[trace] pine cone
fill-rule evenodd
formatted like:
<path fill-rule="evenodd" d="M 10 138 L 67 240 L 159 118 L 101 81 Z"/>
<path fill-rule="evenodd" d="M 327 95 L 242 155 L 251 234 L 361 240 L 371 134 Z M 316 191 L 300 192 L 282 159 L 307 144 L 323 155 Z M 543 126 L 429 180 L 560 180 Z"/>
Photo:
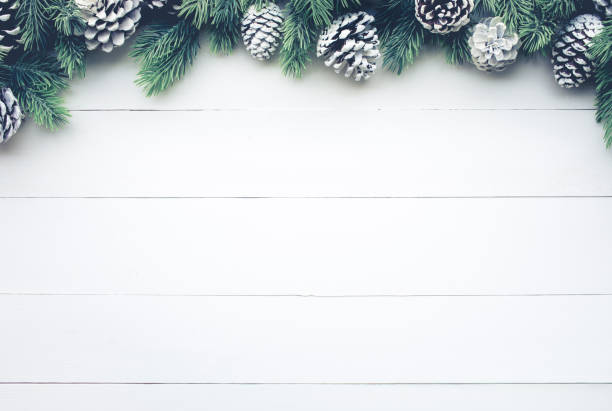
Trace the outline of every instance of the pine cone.
<path fill-rule="evenodd" d="M 110 52 L 116 47 L 123 45 L 126 39 L 130 37 L 135 31 L 141 17 L 141 12 L 142 0 L 76 0 L 78 5 L 82 9 L 87 22 L 87 27 L 84 33 L 88 50 L 95 50 L 99 45 L 104 52 Z"/>
<path fill-rule="evenodd" d="M 554 43 L 552 53 L 552 60 L 554 75 L 556 80 L 560 86 L 568 88 L 578 87 L 590 78 L 594 70 L 594 64 L 588 54 L 588 50 L 591 40 L 603 30 L 603 23 L 599 17 L 591 14 L 584 14 L 576 17 L 560 30 Z"/>
<path fill-rule="evenodd" d="M 20 43 L 20 28 L 16 16 L 18 8 L 18 0 L 0 0 L 0 51 L 5 53 L 9 52 Z"/>
<path fill-rule="evenodd" d="M 450 32 L 455 32 L 465 25 L 469 23 L 470 19 L 469 15 L 472 11 L 474 7 L 474 0 L 415 0 L 415 14 L 417 19 L 425 28 L 433 33 L 440 34 L 446 34 Z"/>
<path fill-rule="evenodd" d="M 265 60 L 270 59 L 276 50 L 280 42 L 281 36 L 281 28 L 283 21 L 282 11 L 275 3 L 267 3 L 269 5 L 258 10 L 255 5 L 250 6 L 242 21 L 242 31 L 243 41 L 247 51 L 258 60 Z"/>
<path fill-rule="evenodd" d="M 10 88 L 2 88 L 0 91 L 0 143 L 5 143 L 15 134 L 21 125 L 23 117 L 24 117 L 21 109 Z"/>
<path fill-rule="evenodd" d="M 606 17 L 608 17 L 612 16 L 612 0 L 593 0 L 594 6 L 597 11 Z"/>
<path fill-rule="evenodd" d="M 376 28 L 372 25 L 374 17 L 364 12 L 359 12 L 346 14 L 333 21 L 331 25 L 323 31 L 319 38 L 317 46 L 317 57 L 325 56 L 325 65 L 333 67 L 336 73 L 340 73 L 346 66 L 345 77 L 352 77 L 355 81 L 367 80 L 376 69 L 376 60 L 380 55 L 378 48 L 379 43 Z"/>
<path fill-rule="evenodd" d="M 483 19 L 474 26 L 472 35 L 469 39 L 469 44 L 473 62 L 479 70 L 490 72 L 495 71 L 501 71 L 514 62 L 517 58 L 520 45 L 519 37 L 517 33 L 513 31 L 507 30 L 506 26 L 501 17 L 489 17 Z"/>

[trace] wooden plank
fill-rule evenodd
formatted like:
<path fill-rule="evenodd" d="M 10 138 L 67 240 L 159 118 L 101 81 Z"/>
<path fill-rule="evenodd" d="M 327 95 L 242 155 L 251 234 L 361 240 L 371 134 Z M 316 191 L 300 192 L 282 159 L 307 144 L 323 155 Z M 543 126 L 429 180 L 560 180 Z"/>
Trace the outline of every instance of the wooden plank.
<path fill-rule="evenodd" d="M 56 135 L 46 135 L 34 127 L 26 127 L 21 135 L 0 151 L 0 196 L 388 196 L 593 196 L 612 195 L 612 152 L 605 149 L 601 137 L 602 131 L 588 111 L 346 111 L 254 111 L 169 112 L 75 112 L 72 125 Z"/>
<path fill-rule="evenodd" d="M 74 86 L 66 99 L 71 109 L 203 109 L 253 108 L 332 109 L 342 107 L 378 109 L 400 108 L 503 109 L 592 109 L 594 102 L 593 87 L 587 86 L 578 90 L 567 91 L 558 86 L 553 79 L 551 65 L 547 58 L 520 61 L 505 72 L 493 75 L 480 72 L 470 65 L 462 67 L 451 66 L 445 63 L 443 52 L 427 50 L 417 60 L 416 64 L 400 77 L 381 69 L 369 82 L 357 84 L 335 74 L 324 66 L 320 60 L 314 62 L 300 81 L 282 76 L 278 60 L 266 65 L 255 61 L 240 48 L 228 57 L 211 56 L 206 47 L 182 82 L 161 96 L 148 99 L 134 83 L 138 69 L 137 64 L 127 56 L 128 48 L 124 47 L 110 54 L 94 53 L 89 60 L 87 78 L 71 82 Z"/>
<path fill-rule="evenodd" d="M 600 385 L 564 385 L 464 386 L 448 385 L 402 386 L 336 386 L 314 385 L 302 386 L 252 385 L 179 386 L 175 385 L 35 385 L 0 386 L 0 408 L 13 411 L 25 411 L 40 410 L 44 403 L 44 411 L 106 411 L 110 410 L 159 411 L 199 411 L 206 409 L 221 411 L 263 410 L 270 411 L 310 411 L 314 410 L 359 411 L 402 411 L 409 409 L 432 411 L 464 410 L 469 411 L 517 411 L 608 411 L 612 402 L 612 386 Z"/>
<path fill-rule="evenodd" d="M 0 239 L 4 275 L 0 277 L 0 293 L 141 293 L 164 294 L 301 294 L 338 295 L 612 293 L 608 251 L 612 248 L 612 198 L 542 199 L 150 199 L 0 199 Z"/>
<path fill-rule="evenodd" d="M 601 314 L 612 311 L 612 296 L 531 297 L 311 298 L 283 297 L 190 297 L 52 296 L 6 296 L 0 296 L 0 328 L 1 382 L 195 382 L 218 383 L 240 382 L 285 383 L 441 383 L 479 382 L 550 383 L 612 383 L 612 323 Z"/>

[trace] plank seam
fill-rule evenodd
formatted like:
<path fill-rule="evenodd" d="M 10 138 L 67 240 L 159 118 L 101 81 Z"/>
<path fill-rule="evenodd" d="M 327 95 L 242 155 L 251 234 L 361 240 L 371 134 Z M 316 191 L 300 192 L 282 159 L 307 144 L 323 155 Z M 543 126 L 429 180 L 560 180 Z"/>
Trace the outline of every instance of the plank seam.
<path fill-rule="evenodd" d="M 59 382 L 47 381 L 31 381 L 9 382 L 0 381 L 0 385 L 251 385 L 274 386 L 319 386 L 323 385 L 330 386 L 430 386 L 434 385 L 447 386 L 480 385 L 588 385 L 612 385 L 611 381 L 603 381 L 549 382 L 388 382 L 384 383 L 376 382 L 276 382 L 272 383 L 264 382 L 161 382 L 157 381 L 153 382 L 130 382 L 108 381 L 94 382 L 90 381 L 84 382 L 58 381 Z"/>
<path fill-rule="evenodd" d="M 416 112 L 457 111 L 465 112 L 470 111 L 483 111 L 481 112 L 504 111 L 508 112 L 517 111 L 525 112 L 542 111 L 582 111 L 595 112 L 596 108 L 370 108 L 354 109 L 332 108 L 292 108 L 272 107 L 270 108 L 188 108 L 164 109 L 115 108 L 87 109 L 69 109 L 70 112 L 262 112 L 266 111 L 271 112 L 340 112 L 345 111 L 370 112 L 374 111 L 379 112 Z"/>
<path fill-rule="evenodd" d="M 183 199 L 194 200 L 214 200 L 218 199 L 223 200 L 355 200 L 393 200 L 397 199 L 420 200 L 459 200 L 464 199 L 468 200 L 491 199 L 607 199 L 612 198 L 612 195 L 501 195 L 481 196 L 0 196 L 0 200 L 68 200 L 72 199 L 95 200 L 170 200 L 174 199 L 179 200 Z"/>
<path fill-rule="evenodd" d="M 176 297 L 197 298 L 293 298 L 316 299 L 358 299 L 381 298 L 486 298 L 502 297 L 504 298 L 523 297 L 611 297 L 612 293 L 527 293 L 523 294 L 517 293 L 475 294 L 336 294 L 249 294 L 183 294 L 161 293 L 113 293 L 59 292 L 55 293 L 51 292 L 40 293 L 36 292 L 6 292 L 0 291 L 0 297 L 9 296 L 15 296 L 34 297 L 38 296 L 59 297 L 164 297 L 174 298 Z"/>

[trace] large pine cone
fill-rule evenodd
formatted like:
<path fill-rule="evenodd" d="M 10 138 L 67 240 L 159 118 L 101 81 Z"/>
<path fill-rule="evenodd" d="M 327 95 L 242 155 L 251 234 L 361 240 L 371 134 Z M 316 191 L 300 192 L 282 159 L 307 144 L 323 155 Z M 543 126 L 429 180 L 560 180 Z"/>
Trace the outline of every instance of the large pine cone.
<path fill-rule="evenodd" d="M 380 55 L 378 48 L 379 43 L 376 28 L 372 25 L 374 17 L 361 11 L 356 13 L 349 13 L 333 21 L 331 25 L 323 31 L 319 38 L 317 46 L 317 56 L 326 58 L 325 65 L 334 69 L 339 74 L 346 66 L 345 77 L 352 77 L 355 81 L 367 80 L 376 69 L 376 60 Z"/>
<path fill-rule="evenodd" d="M 23 117 L 24 117 L 21 109 L 10 88 L 2 88 L 0 91 L 0 143 L 5 143 L 15 134 L 21 125 Z"/>
<path fill-rule="evenodd" d="M 594 5 L 596 10 L 600 13 L 606 17 L 608 17 L 612 16 L 612 0 L 593 0 Z"/>
<path fill-rule="evenodd" d="M 16 16 L 18 5 L 18 0 L 0 0 L 0 52 L 8 53 L 9 52 L 20 43 L 20 28 Z"/>
<path fill-rule="evenodd" d="M 440 34 L 445 34 L 458 31 L 465 25 L 469 23 L 470 19 L 469 15 L 472 11 L 474 7 L 474 0 L 415 0 L 415 14 L 417 19 L 425 28 L 433 33 Z"/>
<path fill-rule="evenodd" d="M 141 12 L 142 0 L 77 0 L 77 3 L 82 10 L 87 21 L 87 27 L 84 33 L 88 50 L 94 50 L 100 46 L 103 51 L 110 52 L 116 47 L 123 45 L 126 39 L 134 33 L 141 18 Z"/>
<path fill-rule="evenodd" d="M 469 40 L 469 44 L 473 62 L 478 69 L 489 72 L 496 71 L 501 71 L 514 62 L 517 58 L 520 45 L 518 33 L 507 30 L 506 26 L 501 17 L 489 17 L 482 20 L 474 26 L 472 35 Z"/>
<path fill-rule="evenodd" d="M 247 51 L 258 60 L 265 60 L 270 59 L 278 47 L 282 35 L 281 28 L 283 21 L 282 11 L 275 3 L 267 3 L 269 5 L 258 10 L 254 4 L 249 8 L 242 21 L 242 31 L 243 41 Z"/>
<path fill-rule="evenodd" d="M 553 45 L 552 56 L 553 71 L 556 80 L 560 86 L 568 88 L 578 87 L 590 78 L 594 70 L 594 64 L 588 54 L 588 49 L 592 39 L 600 33 L 603 29 L 603 23 L 599 17 L 591 14 L 584 14 L 576 17 L 560 30 Z"/>

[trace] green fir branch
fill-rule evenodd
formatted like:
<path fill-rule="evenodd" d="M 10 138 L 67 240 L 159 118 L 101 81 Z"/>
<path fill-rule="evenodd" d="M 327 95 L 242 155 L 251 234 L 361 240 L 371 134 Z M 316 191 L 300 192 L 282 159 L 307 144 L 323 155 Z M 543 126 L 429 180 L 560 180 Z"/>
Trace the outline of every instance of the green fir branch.
<path fill-rule="evenodd" d="M 215 0 L 213 12 L 213 16 L 210 27 L 211 32 L 210 43 L 211 51 L 216 54 L 229 54 L 241 38 L 240 25 L 244 13 L 242 1 L 236 0 Z"/>
<path fill-rule="evenodd" d="M 201 29 L 204 25 L 209 23 L 212 17 L 212 11 L 214 7 L 214 0 L 182 0 L 179 9 L 178 16 L 183 19 L 189 22 L 198 29 Z"/>
<path fill-rule="evenodd" d="M 87 51 L 84 39 L 83 37 L 71 36 L 60 34 L 56 40 L 55 46 L 56 56 L 61 68 L 65 71 L 68 77 L 72 79 L 75 74 L 80 77 L 84 77 L 86 70 L 86 53 Z"/>
<path fill-rule="evenodd" d="M 42 89 L 42 90 L 18 88 L 11 88 L 24 112 L 29 116 L 38 124 L 51 130 L 55 130 L 60 127 L 68 123 L 70 116 L 69 110 L 63 106 L 64 102 L 54 89 Z"/>
<path fill-rule="evenodd" d="M 193 63 L 199 49 L 199 30 L 187 21 L 182 20 L 175 24 L 158 24 L 149 26 L 138 35 L 130 55 L 140 61 L 141 67 L 135 84 L 144 88 L 146 95 L 150 96 L 159 94 L 171 86 L 177 81 L 183 77 L 187 70 Z"/>
<path fill-rule="evenodd" d="M 521 24 L 531 15 L 535 14 L 535 7 L 534 0 L 505 0 L 497 2 L 497 15 L 501 16 L 510 30 L 519 31 Z"/>
<path fill-rule="evenodd" d="M 50 8 L 52 17 L 56 31 L 60 34 L 67 36 L 76 35 L 82 33 L 86 27 L 86 23 L 79 8 L 76 4 L 74 0 L 53 0 L 57 3 Z"/>
<path fill-rule="evenodd" d="M 535 0 L 536 6 L 541 10 L 544 15 L 557 20 L 564 20 L 568 19 L 585 6 L 584 0 Z"/>
<path fill-rule="evenodd" d="M 589 54 L 593 58 L 596 68 L 595 75 L 596 97 L 596 120 L 603 124 L 605 131 L 604 140 L 608 148 L 612 146 L 612 18 L 609 18 L 604 21 L 604 29 L 593 41 L 589 50 Z"/>
<path fill-rule="evenodd" d="M 558 21 L 545 18 L 540 18 L 535 14 L 524 17 L 523 23 L 519 29 L 519 34 L 522 44 L 522 50 L 527 54 L 533 54 L 538 52 L 543 53 L 548 53 L 549 47 L 553 40 L 558 25 Z"/>
<path fill-rule="evenodd" d="M 53 27 L 51 14 L 53 10 L 52 3 L 48 0 L 22 0 L 19 4 L 19 8 L 17 14 L 17 18 L 21 28 L 21 37 L 25 50 L 41 50 L 45 48 L 48 40 L 53 35 Z"/>
<path fill-rule="evenodd" d="M 381 50 L 384 57 L 383 62 L 383 66 L 389 70 L 399 75 L 405 70 L 406 66 L 413 64 L 425 42 L 426 36 L 427 35 L 423 27 L 416 19 L 414 12 L 414 2 L 411 0 L 383 0 L 378 9 L 376 25 L 379 29 L 381 44 Z"/>
<path fill-rule="evenodd" d="M 456 32 L 447 34 L 444 39 L 443 46 L 445 50 L 447 63 L 455 65 L 470 62 L 472 58 L 469 43 L 469 39 L 471 35 L 471 30 L 467 26 Z"/>
<path fill-rule="evenodd" d="M 492 15 L 496 13 L 498 6 L 498 0 L 482 0 L 475 0 L 474 5 L 474 13 L 478 15 Z M 499 0 L 500 2 L 505 0 Z"/>

